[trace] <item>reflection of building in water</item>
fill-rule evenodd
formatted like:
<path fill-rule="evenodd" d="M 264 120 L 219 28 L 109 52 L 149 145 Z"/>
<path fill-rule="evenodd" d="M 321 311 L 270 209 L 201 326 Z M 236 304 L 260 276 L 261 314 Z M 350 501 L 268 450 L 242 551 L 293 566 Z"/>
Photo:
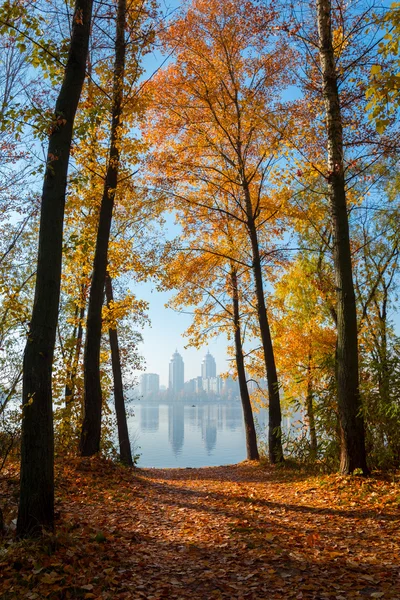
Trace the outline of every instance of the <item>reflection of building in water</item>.
<path fill-rule="evenodd" d="M 168 437 L 174 453 L 175 455 L 179 454 L 182 448 L 184 441 L 184 405 L 179 403 L 173 403 L 168 406 Z"/>
<path fill-rule="evenodd" d="M 211 406 L 207 406 L 204 412 L 204 418 L 201 424 L 202 436 L 208 454 L 210 454 L 216 445 L 217 437 L 217 430 L 216 407 Z"/>
<path fill-rule="evenodd" d="M 172 356 L 169 365 L 169 390 L 176 392 L 183 390 L 184 386 L 184 363 L 181 355 L 176 351 Z"/>
<path fill-rule="evenodd" d="M 187 424 L 191 427 L 195 427 L 197 424 L 197 418 L 199 407 L 198 405 L 192 405 L 194 406 L 189 406 L 187 407 L 187 411 L 185 416 Z"/>
<path fill-rule="evenodd" d="M 203 438 L 208 454 L 215 448 L 217 439 L 217 428 L 214 420 L 213 422 L 207 422 L 203 436 Z"/>
<path fill-rule="evenodd" d="M 227 404 L 226 408 L 225 419 L 226 428 L 232 431 L 236 430 L 241 428 L 243 420 L 243 412 L 240 403 L 236 403 L 232 402 L 232 403 Z"/>
<path fill-rule="evenodd" d="M 216 422 L 217 430 L 222 430 L 223 428 L 224 419 L 225 413 L 225 407 L 219 404 L 218 404 L 216 408 L 217 413 L 216 416 Z"/>
<path fill-rule="evenodd" d="M 140 418 L 141 430 L 144 432 L 157 432 L 159 428 L 159 404 L 152 404 L 148 405 L 140 405 Z"/>
<path fill-rule="evenodd" d="M 141 396 L 145 397 L 153 393 L 159 393 L 159 375 L 152 373 L 143 373 L 140 378 L 141 390 Z"/>

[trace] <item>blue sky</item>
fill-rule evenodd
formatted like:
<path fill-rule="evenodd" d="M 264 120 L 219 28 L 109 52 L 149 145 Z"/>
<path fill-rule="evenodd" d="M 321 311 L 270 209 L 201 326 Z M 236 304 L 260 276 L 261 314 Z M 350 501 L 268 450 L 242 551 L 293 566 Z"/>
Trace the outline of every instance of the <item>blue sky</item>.
<path fill-rule="evenodd" d="M 150 303 L 149 316 L 151 320 L 151 326 L 146 326 L 142 331 L 144 341 L 139 348 L 146 361 L 146 372 L 158 373 L 160 377 L 160 383 L 168 386 L 168 367 L 171 356 L 176 349 L 182 355 L 185 366 L 185 380 L 199 376 L 201 372 L 201 362 L 208 349 L 215 358 L 217 365 L 217 374 L 226 371 L 229 367 L 226 351 L 226 340 L 222 337 L 211 340 L 209 344 L 200 350 L 189 348 L 185 350 L 184 347 L 187 341 L 182 335 L 191 322 L 190 315 L 177 313 L 171 309 L 165 308 L 165 304 L 173 294 L 165 292 L 157 292 L 152 284 L 135 285 L 133 289 L 137 295 Z"/>

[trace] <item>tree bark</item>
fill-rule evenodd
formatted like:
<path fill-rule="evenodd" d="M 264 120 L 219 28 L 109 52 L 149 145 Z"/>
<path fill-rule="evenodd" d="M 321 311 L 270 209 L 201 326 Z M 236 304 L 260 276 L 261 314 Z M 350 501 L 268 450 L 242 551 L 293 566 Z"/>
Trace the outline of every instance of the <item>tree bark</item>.
<path fill-rule="evenodd" d="M 247 186 L 244 186 L 244 190 L 246 199 L 247 223 L 252 249 L 252 268 L 255 285 L 258 318 L 263 349 L 267 378 L 269 405 L 268 444 L 269 460 L 273 464 L 283 461 L 283 452 L 281 436 L 281 412 L 279 386 L 271 335 L 264 296 L 262 270 L 257 231 L 252 212 L 252 208 L 249 190 Z"/>
<path fill-rule="evenodd" d="M 317 10 L 319 41 L 319 52 L 322 75 L 323 95 L 325 104 L 328 145 L 328 174 L 327 178 L 333 233 L 335 280 L 337 292 L 337 386 L 338 406 L 341 434 L 341 450 L 340 471 L 345 474 L 351 473 L 356 469 L 361 469 L 364 474 L 368 473 L 366 458 L 364 424 L 359 387 L 357 325 L 356 305 L 353 281 L 349 232 L 349 225 L 346 201 L 343 155 L 343 132 L 338 82 L 332 38 L 331 13 L 331 0 L 317 0 Z"/>
<path fill-rule="evenodd" d="M 244 363 L 241 333 L 240 315 L 239 310 L 239 299 L 237 273 L 236 269 L 231 264 L 231 276 L 232 298 L 234 320 L 235 338 L 235 354 L 241 401 L 243 410 L 246 440 L 247 459 L 252 460 L 259 460 L 259 454 L 257 444 L 257 440 L 253 415 L 249 393 L 246 379 L 246 375 Z"/>
<path fill-rule="evenodd" d="M 379 393 L 380 391 L 381 402 L 383 406 L 388 406 L 390 399 L 390 375 L 388 349 L 387 322 L 388 289 L 383 284 L 383 294 L 381 310 L 378 311 L 379 317 L 378 316 L 379 328 L 379 338 L 380 344 L 378 343 L 377 353 L 379 358 L 378 377 Z"/>
<path fill-rule="evenodd" d="M 133 464 L 127 422 L 122 377 L 122 373 L 118 337 L 117 329 L 109 328 L 109 337 L 111 352 L 114 387 L 114 395 L 117 423 L 120 454 L 120 458 L 121 462 L 128 466 L 133 466 Z M 107 271 L 105 285 L 107 305 L 110 306 L 114 300 L 113 296 L 112 279 Z"/>
<path fill-rule="evenodd" d="M 68 167 L 74 120 L 84 81 L 93 0 L 77 0 L 72 25 L 70 48 L 62 86 L 56 103 L 53 128 L 49 140 L 46 169 L 42 193 L 37 272 L 34 303 L 29 332 L 24 354 L 23 369 L 23 408 L 21 450 L 20 498 L 17 526 L 18 537 L 41 535 L 42 529 L 52 530 L 54 526 L 54 445 L 52 399 L 52 366 L 58 317 L 61 277 L 63 226 Z"/>
<path fill-rule="evenodd" d="M 125 40 L 126 0 L 118 0 L 116 27 L 115 55 L 113 88 L 112 119 L 110 137 L 110 151 L 100 211 L 92 278 L 88 307 L 87 326 L 84 356 L 84 416 L 81 433 L 80 450 L 82 456 L 90 456 L 100 451 L 102 403 L 102 397 L 100 371 L 100 353 L 102 322 L 102 311 L 107 265 L 107 257 L 114 202 L 117 187 L 120 152 L 119 148 L 125 62 Z"/>
<path fill-rule="evenodd" d="M 316 431 L 314 411 L 313 402 L 313 386 L 311 370 L 311 352 L 310 352 L 307 369 L 307 382 L 306 405 L 306 413 L 309 427 L 311 456 L 312 460 L 315 461 L 317 456 L 317 448 L 318 448 Z"/>

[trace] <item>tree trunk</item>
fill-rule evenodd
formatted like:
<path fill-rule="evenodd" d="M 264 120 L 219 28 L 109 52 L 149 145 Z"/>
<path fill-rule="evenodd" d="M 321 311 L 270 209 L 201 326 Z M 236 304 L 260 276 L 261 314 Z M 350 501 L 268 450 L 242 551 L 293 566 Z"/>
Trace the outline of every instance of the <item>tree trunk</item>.
<path fill-rule="evenodd" d="M 269 459 L 272 464 L 278 463 L 283 461 L 283 452 L 281 436 L 281 412 L 279 388 L 275 359 L 265 302 L 263 284 L 262 270 L 258 239 L 256 227 L 252 213 L 252 209 L 249 189 L 245 185 L 244 190 L 246 198 L 247 220 L 247 225 L 250 237 L 252 249 L 252 267 L 256 290 L 257 312 L 262 342 L 268 387 L 269 409 L 268 441 Z"/>
<path fill-rule="evenodd" d="M 317 456 L 317 441 L 315 421 L 313 402 L 313 387 L 311 369 L 311 352 L 309 358 L 307 369 L 307 384 L 306 407 L 306 413 L 309 427 L 310 439 L 311 457 L 314 462 Z"/>
<path fill-rule="evenodd" d="M 80 307 L 82 308 L 76 307 L 79 311 L 79 320 L 78 327 L 74 330 L 75 343 L 75 347 L 72 351 L 74 355 L 70 357 L 70 362 L 67 373 L 65 389 L 65 408 L 69 409 L 74 401 L 75 389 L 75 382 L 78 369 L 79 360 L 82 346 L 83 332 L 83 321 L 85 314 L 85 306 Z"/>
<path fill-rule="evenodd" d="M 246 438 L 247 459 L 252 460 L 259 460 L 259 457 L 255 427 L 253 415 L 247 383 L 244 362 L 241 335 L 240 315 L 239 310 L 239 300 L 237 274 L 236 270 L 231 264 L 231 276 L 232 298 L 234 320 L 235 336 L 235 353 L 241 400 L 243 410 Z"/>
<path fill-rule="evenodd" d="M 114 395 L 117 423 L 120 453 L 120 459 L 122 463 L 129 466 L 133 466 L 127 421 L 123 388 L 122 375 L 117 329 L 109 328 L 109 337 L 111 352 L 114 387 Z M 113 297 L 112 280 L 107 271 L 105 286 L 107 303 L 109 307 L 114 301 Z"/>
<path fill-rule="evenodd" d="M 54 445 L 52 399 L 52 366 L 58 317 L 61 275 L 63 226 L 68 167 L 74 120 L 84 80 L 93 0 L 76 0 L 74 13 L 69 54 L 60 92 L 56 103 L 53 126 L 48 145 L 47 164 L 42 193 L 37 272 L 34 303 L 28 338 L 24 353 L 23 374 L 23 408 L 21 454 L 20 499 L 16 534 L 20 537 L 41 534 L 43 528 L 52 530 L 54 526 Z"/>
<path fill-rule="evenodd" d="M 387 315 L 388 293 L 388 289 L 383 285 L 383 292 L 382 305 L 379 316 L 379 324 L 380 334 L 378 340 L 380 337 L 380 343 L 377 349 L 380 363 L 378 373 L 379 390 L 381 399 L 381 406 L 389 406 L 390 398 L 390 374 L 388 350 L 387 327 Z"/>
<path fill-rule="evenodd" d="M 68 355 L 68 359 L 66 365 L 66 379 L 64 396 L 65 400 L 65 408 L 68 408 L 69 401 L 69 397 L 71 394 L 71 378 L 72 364 L 76 346 L 76 344 L 70 348 Z M 79 311 L 79 307 L 77 303 L 75 307 L 74 319 L 75 323 L 72 336 L 72 338 L 75 344 L 78 332 L 78 325 L 76 325 L 76 320 L 78 319 Z"/>
<path fill-rule="evenodd" d="M 102 397 L 100 371 L 100 355 L 102 320 L 102 311 L 107 265 L 107 257 L 114 202 L 117 186 L 120 151 L 120 122 L 122 111 L 123 89 L 125 58 L 125 38 L 126 0 L 118 0 L 116 32 L 114 75 L 113 86 L 112 121 L 111 125 L 109 158 L 101 204 L 88 309 L 86 338 L 84 356 L 84 416 L 80 444 L 80 451 L 82 456 L 90 456 L 100 451 Z"/>
<path fill-rule="evenodd" d="M 85 307 L 80 307 L 76 304 L 75 319 L 79 318 L 78 324 L 74 326 L 73 337 L 74 345 L 71 349 L 67 365 L 67 370 L 64 394 L 65 405 L 63 419 L 64 424 L 63 433 L 63 437 L 69 449 L 72 441 L 75 437 L 77 431 L 73 431 L 72 416 L 72 411 L 74 407 L 76 384 L 76 379 L 78 368 L 82 344 L 83 330 L 83 322 L 85 311 Z"/>
<path fill-rule="evenodd" d="M 327 179 L 333 232 L 335 277 L 337 292 L 337 330 L 338 334 L 337 353 L 337 385 L 338 405 L 341 433 L 341 451 L 340 472 L 348 474 L 359 468 L 364 474 L 368 473 L 366 458 L 364 424 L 359 387 L 357 325 L 356 305 L 353 281 L 344 173 L 342 120 L 338 87 L 338 82 L 332 38 L 331 19 L 331 0 L 317 0 L 317 7 L 319 42 L 319 53 L 322 73 L 328 143 L 328 175 Z"/>

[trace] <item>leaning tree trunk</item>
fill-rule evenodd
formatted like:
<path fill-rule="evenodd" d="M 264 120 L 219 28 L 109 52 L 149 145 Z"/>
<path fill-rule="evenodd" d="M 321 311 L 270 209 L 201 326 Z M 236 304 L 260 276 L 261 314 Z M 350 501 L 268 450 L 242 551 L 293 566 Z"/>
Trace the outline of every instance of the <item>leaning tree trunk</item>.
<path fill-rule="evenodd" d="M 122 377 L 122 373 L 118 337 L 117 328 L 109 327 L 109 339 L 110 343 L 112 364 L 114 388 L 114 395 L 117 423 L 120 454 L 120 459 L 122 463 L 129 466 L 133 465 L 126 414 Z M 107 271 L 105 286 L 107 304 L 110 308 L 114 301 L 111 277 Z"/>
<path fill-rule="evenodd" d="M 247 384 L 242 345 L 239 306 L 239 298 L 238 289 L 237 270 L 231 265 L 231 279 L 232 297 L 235 337 L 235 350 L 236 364 L 238 376 L 241 401 L 243 411 L 245 428 L 247 457 L 250 460 L 259 460 L 259 457 L 255 427 L 250 398 Z"/>
<path fill-rule="evenodd" d="M 281 412 L 279 388 L 275 359 L 266 307 L 264 295 L 262 270 L 258 239 L 256 227 L 254 221 L 249 190 L 246 185 L 244 189 L 246 199 L 247 219 L 247 223 L 252 249 L 252 268 L 256 292 L 257 312 L 264 355 L 264 359 L 267 377 L 269 406 L 268 445 L 270 463 L 274 464 L 283 461 L 283 452 L 281 436 Z"/>
<path fill-rule="evenodd" d="M 366 458 L 364 424 L 359 388 L 357 323 L 355 295 L 354 291 L 345 186 L 343 154 L 343 137 L 340 101 L 338 89 L 338 81 L 332 37 L 331 12 L 331 0 L 317 0 L 317 8 L 319 43 L 319 52 L 322 75 L 322 86 L 325 105 L 328 146 L 328 173 L 327 178 L 333 234 L 335 280 L 337 292 L 337 384 L 338 407 L 341 433 L 341 451 L 340 472 L 349 474 L 359 467 L 364 474 L 368 473 Z"/>
<path fill-rule="evenodd" d="M 34 303 L 27 343 L 25 348 L 23 368 L 23 406 L 21 456 L 20 499 L 17 526 L 17 536 L 40 535 L 43 528 L 52 530 L 54 526 L 54 451 L 52 397 L 52 366 L 58 316 L 61 274 L 63 227 L 67 175 L 74 120 L 84 80 L 93 0 L 77 0 L 73 18 L 70 48 L 62 86 L 56 103 L 53 125 L 48 145 L 47 164 L 42 193 L 37 272 Z"/>
<path fill-rule="evenodd" d="M 87 326 L 84 356 L 84 416 L 81 433 L 80 450 L 82 456 L 90 456 L 100 451 L 102 397 L 100 371 L 100 354 L 102 323 L 102 311 L 107 265 L 107 259 L 113 209 L 117 185 L 120 153 L 119 147 L 123 94 L 123 88 L 125 61 L 125 40 L 126 0 L 118 0 L 116 31 L 114 74 L 113 85 L 112 120 L 111 126 L 109 158 L 100 211 L 92 278 L 88 305 Z"/>

